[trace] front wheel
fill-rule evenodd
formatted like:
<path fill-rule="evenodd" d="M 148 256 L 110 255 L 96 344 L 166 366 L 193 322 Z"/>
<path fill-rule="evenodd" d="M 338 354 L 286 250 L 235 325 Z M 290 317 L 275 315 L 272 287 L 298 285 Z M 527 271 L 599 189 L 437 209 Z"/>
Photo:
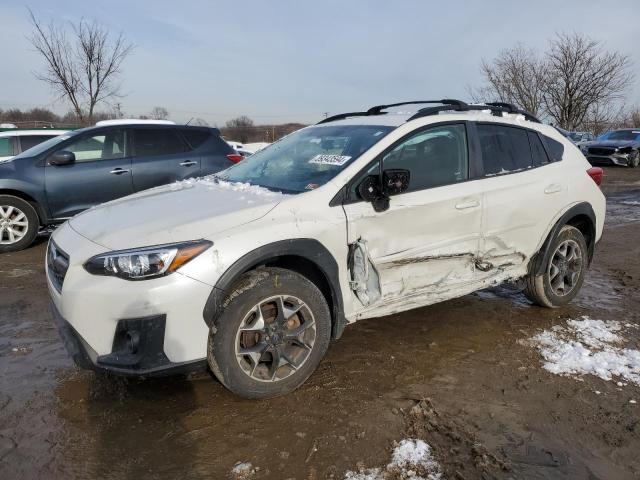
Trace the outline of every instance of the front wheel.
<path fill-rule="evenodd" d="M 638 151 L 633 152 L 630 154 L 628 166 L 632 168 L 637 168 L 640 163 L 640 150 L 636 150 Z"/>
<path fill-rule="evenodd" d="M 245 398 L 268 398 L 289 393 L 301 385 L 315 370 L 327 350 L 330 338 L 331 322 L 328 305 L 323 295 L 317 287 L 305 277 L 289 270 L 278 268 L 260 268 L 243 275 L 223 303 L 223 308 L 210 332 L 208 340 L 208 362 L 214 374 L 229 390 Z"/>
<path fill-rule="evenodd" d="M 568 304 L 578 293 L 583 283 L 588 264 L 588 248 L 583 234 L 576 228 L 569 225 L 564 225 L 549 246 L 551 254 L 546 261 L 541 274 L 530 273 L 525 279 L 525 295 L 533 302 L 539 305 L 552 308 Z M 539 270 L 535 266 L 534 271 Z"/>
<path fill-rule="evenodd" d="M 0 253 L 22 250 L 28 247 L 35 240 L 39 227 L 39 222 L 37 213 L 33 206 L 21 198 L 9 195 L 0 195 Z"/>

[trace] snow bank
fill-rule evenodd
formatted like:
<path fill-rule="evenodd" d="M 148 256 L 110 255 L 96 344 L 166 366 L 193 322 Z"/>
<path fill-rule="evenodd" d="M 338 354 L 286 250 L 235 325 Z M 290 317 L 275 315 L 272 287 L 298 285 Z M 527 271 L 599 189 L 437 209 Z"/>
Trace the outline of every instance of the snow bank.
<path fill-rule="evenodd" d="M 393 452 L 391 461 L 384 470 L 377 468 L 366 469 L 356 472 L 348 471 L 345 475 L 344 480 L 383 480 L 393 478 L 419 480 L 442 480 L 442 470 L 439 464 L 433 457 L 430 446 L 422 440 L 406 439 L 400 442 L 395 448 Z"/>
<path fill-rule="evenodd" d="M 625 339 L 622 335 L 626 329 L 633 328 L 631 324 L 622 324 L 616 321 L 606 321 L 590 319 L 586 316 L 579 320 L 568 320 L 565 326 L 559 325 L 538 334 L 530 340 L 531 344 L 536 347 L 546 362 L 542 367 L 555 374 L 571 376 L 594 375 L 604 380 L 611 381 L 615 378 L 640 385 L 640 350 L 624 348 Z"/>

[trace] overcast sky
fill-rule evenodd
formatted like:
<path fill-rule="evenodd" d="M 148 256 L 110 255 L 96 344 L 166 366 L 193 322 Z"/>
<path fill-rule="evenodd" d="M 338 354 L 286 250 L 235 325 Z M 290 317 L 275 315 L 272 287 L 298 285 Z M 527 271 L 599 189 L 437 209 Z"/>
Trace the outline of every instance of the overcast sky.
<path fill-rule="evenodd" d="M 358 110 L 379 103 L 428 98 L 468 98 L 466 86 L 480 84 L 479 65 L 482 58 L 492 59 L 499 50 L 520 43 L 542 50 L 557 31 L 576 31 L 605 42 L 607 48 L 630 55 L 636 77 L 628 102 L 640 104 L 640 5 L 638 1 L 559 1 L 555 0 L 517 1 L 383 1 L 348 0 L 282 1 L 236 1 L 32 0 L 28 3 L 12 0 L 0 0 L 0 108 L 45 106 L 62 113 L 68 109 L 63 103 L 53 103 L 54 95 L 32 75 L 44 65 L 24 36 L 30 32 L 26 4 L 43 20 L 75 21 L 82 17 L 96 19 L 115 33 L 122 32 L 137 47 L 124 64 L 122 108 L 126 114 L 142 115 L 155 106 L 166 106 L 174 120 L 185 121 L 192 117 L 201 117 L 213 124 L 244 113 L 259 123 L 294 121 L 313 122 L 328 113 Z"/>

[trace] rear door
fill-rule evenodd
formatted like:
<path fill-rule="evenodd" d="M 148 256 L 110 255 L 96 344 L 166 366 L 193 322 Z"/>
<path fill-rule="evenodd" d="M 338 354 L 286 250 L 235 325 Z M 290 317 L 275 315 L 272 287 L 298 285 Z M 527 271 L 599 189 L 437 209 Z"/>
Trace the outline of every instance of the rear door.
<path fill-rule="evenodd" d="M 45 189 L 51 216 L 56 219 L 68 218 L 92 206 L 133 193 L 131 173 L 131 160 L 127 147 L 127 132 L 121 128 L 116 129 L 98 130 L 72 139 L 69 143 L 61 147 L 58 151 L 69 151 L 75 154 L 75 162 L 68 165 L 52 165 L 47 161 L 45 167 Z"/>
<path fill-rule="evenodd" d="M 199 155 L 201 163 L 201 175 L 207 175 L 215 173 L 225 169 L 233 164 L 233 159 L 237 160 L 238 158 L 231 146 L 224 141 L 215 130 L 208 128 L 185 127 L 180 130 L 185 139 L 194 152 Z"/>
<path fill-rule="evenodd" d="M 381 292 L 363 292 L 366 281 L 355 277 L 352 287 L 363 304 L 359 317 L 383 315 L 439 301 L 472 291 L 475 280 L 475 261 L 481 229 L 481 182 L 470 181 L 470 150 L 464 122 L 429 127 L 410 134 L 385 153 L 381 159 L 382 169 L 401 169 L 410 171 L 410 182 L 408 191 L 391 197 L 389 209 L 376 213 L 371 203 L 355 200 L 344 204 L 348 227 L 348 241 L 351 246 L 351 270 L 357 269 L 379 278 Z M 379 163 L 362 175 L 379 174 Z M 370 260 L 370 268 L 359 266 L 365 256 Z M 360 179 L 356 177 L 350 196 L 355 195 L 355 187 Z"/>
<path fill-rule="evenodd" d="M 136 192 L 157 186 L 171 183 L 200 175 L 200 157 L 187 143 L 176 127 L 155 127 L 137 127 L 133 129 L 133 139 L 132 143 L 133 155 L 133 185 Z"/>
<path fill-rule="evenodd" d="M 560 162 L 554 161 L 562 158 L 562 153 L 552 154 L 544 144 L 542 136 L 533 130 L 496 124 L 477 124 L 484 173 L 483 186 L 483 229 L 480 247 L 481 275 L 486 278 L 513 273 L 519 275 L 523 274 L 529 260 L 534 254 L 558 209 L 565 204 L 568 192 L 566 179 L 562 174 Z M 548 139 L 561 147 L 559 143 Z"/>

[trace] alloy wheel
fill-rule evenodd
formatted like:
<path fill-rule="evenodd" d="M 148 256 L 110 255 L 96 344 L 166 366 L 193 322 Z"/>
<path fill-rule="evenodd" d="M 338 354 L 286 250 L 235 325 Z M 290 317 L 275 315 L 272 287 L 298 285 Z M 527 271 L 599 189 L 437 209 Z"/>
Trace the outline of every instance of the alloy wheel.
<path fill-rule="evenodd" d="M 548 276 L 551 288 L 554 294 L 560 297 L 568 295 L 576 286 L 579 280 L 583 268 L 582 251 L 579 245 L 576 241 L 569 239 L 560 243 L 553 255 L 548 270 Z"/>
<path fill-rule="evenodd" d="M 235 351 L 236 358 L 243 372 L 256 381 L 275 382 L 287 378 L 303 366 L 313 349 L 316 338 L 316 327 L 313 315 L 306 303 L 296 297 L 288 295 L 280 295 L 267 298 L 252 307 L 242 321 L 236 334 Z"/>
<path fill-rule="evenodd" d="M 17 207 L 9 205 L 0 205 L 0 244 L 7 245 L 15 244 L 24 238 L 28 231 L 29 223 L 26 214 Z"/>

